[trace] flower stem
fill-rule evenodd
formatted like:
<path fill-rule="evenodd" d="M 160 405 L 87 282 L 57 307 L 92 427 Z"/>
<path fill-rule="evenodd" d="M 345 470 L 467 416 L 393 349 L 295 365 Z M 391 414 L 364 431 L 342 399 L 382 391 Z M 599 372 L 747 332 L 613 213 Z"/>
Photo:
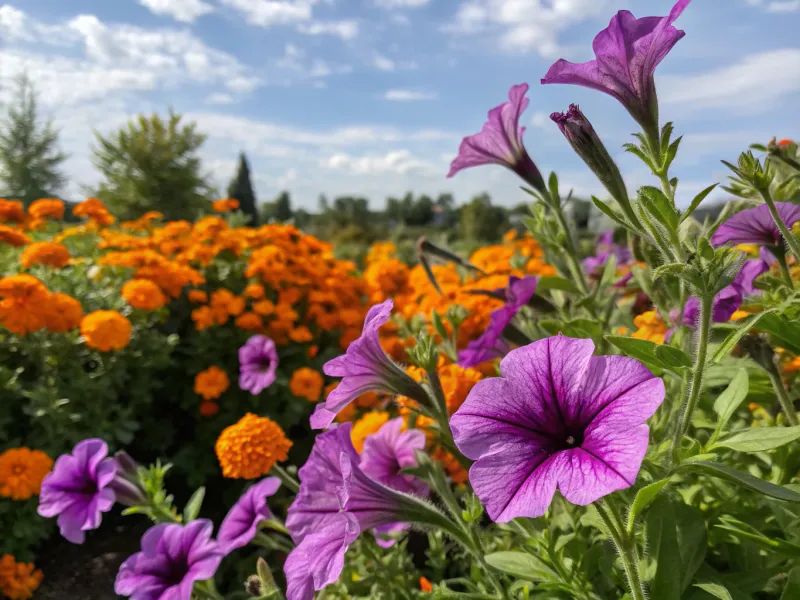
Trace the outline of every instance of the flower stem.
<path fill-rule="evenodd" d="M 686 397 L 682 405 L 681 411 L 672 442 L 669 458 L 670 464 L 677 464 L 679 453 L 684 435 L 688 429 L 692 415 L 695 409 L 703 387 L 708 345 L 710 333 L 713 309 L 713 296 L 707 293 L 700 297 L 700 320 L 695 333 L 695 362 L 691 379 L 687 387 Z"/>
<path fill-rule="evenodd" d="M 280 480 L 285 487 L 290 491 L 296 494 L 299 490 L 300 486 L 298 481 L 278 464 L 274 464 L 271 470 L 271 473 Z"/>
<path fill-rule="evenodd" d="M 768 189 L 762 187 L 759 192 L 769 209 L 771 215 L 784 239 L 798 260 L 800 260 L 800 242 L 797 241 L 782 219 L 778 212 L 774 202 Z"/>
<path fill-rule="evenodd" d="M 790 289 L 794 290 L 794 284 L 788 266 L 785 255 L 785 251 L 783 247 L 779 247 L 775 248 L 771 248 L 772 254 L 775 256 L 780 268 L 781 272 L 787 283 Z"/>
<path fill-rule="evenodd" d="M 793 426 L 800 425 L 800 421 L 798 421 L 798 416 L 793 403 L 786 390 L 777 367 L 774 369 L 768 369 L 766 370 L 780 404 L 788 422 Z"/>
<path fill-rule="evenodd" d="M 548 203 L 555 214 L 558 223 L 566 239 L 565 250 L 567 265 L 574 280 L 582 294 L 588 295 L 589 291 L 585 276 L 577 257 L 577 252 L 575 248 L 572 234 L 560 204 L 556 205 L 555 201 Z"/>
<path fill-rule="evenodd" d="M 645 600 L 646 596 L 639 570 L 639 556 L 634 537 L 626 532 L 621 520 L 609 500 L 599 500 L 595 506 L 608 531 L 615 545 L 623 565 L 631 595 L 634 600 Z"/>

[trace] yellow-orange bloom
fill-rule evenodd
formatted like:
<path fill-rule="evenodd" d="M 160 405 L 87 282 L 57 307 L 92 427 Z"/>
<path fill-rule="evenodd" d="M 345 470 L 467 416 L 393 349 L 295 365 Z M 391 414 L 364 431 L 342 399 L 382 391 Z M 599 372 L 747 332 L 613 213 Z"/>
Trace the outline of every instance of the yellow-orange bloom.
<path fill-rule="evenodd" d="M 213 326 L 215 321 L 212 309 L 207 306 L 202 306 L 192 311 L 191 316 L 196 330 L 201 331 L 209 328 Z"/>
<path fill-rule="evenodd" d="M 25 447 L 8 449 L 0 455 L 0 497 L 6 497 L 15 500 L 25 500 L 39 493 L 43 478 L 49 473 L 53 465 L 53 460 L 46 454 L 38 450 L 31 450 Z"/>
<path fill-rule="evenodd" d="M 248 413 L 237 423 L 223 430 L 214 447 L 224 477 L 233 478 L 254 479 L 268 474 L 274 464 L 284 461 L 288 458 L 288 451 L 293 445 L 278 424 L 267 418 Z"/>
<path fill-rule="evenodd" d="M 668 327 L 656 311 L 647 311 L 635 317 L 634 323 L 638 329 L 630 336 L 637 339 L 647 340 L 658 344 L 663 344 Z"/>
<path fill-rule="evenodd" d="M 207 401 L 219 398 L 230 386 L 230 382 L 227 373 L 217 366 L 212 366 L 200 372 L 196 375 L 194 383 L 194 392 L 201 396 Z"/>
<path fill-rule="evenodd" d="M 153 281 L 146 279 L 134 279 L 125 283 L 121 291 L 122 296 L 130 306 L 141 310 L 152 311 L 162 308 L 167 302 L 167 298 L 159 287 Z"/>
<path fill-rule="evenodd" d="M 300 326 L 295 328 L 294 328 L 289 332 L 289 336 L 291 340 L 297 343 L 306 343 L 311 341 L 313 337 L 309 329 L 305 326 Z"/>
<path fill-rule="evenodd" d="M 324 383 L 322 375 L 317 371 L 308 367 L 301 367 L 295 371 L 292 375 L 289 385 L 290 390 L 294 396 L 306 399 L 310 402 L 317 402 L 321 395 Z"/>
<path fill-rule="evenodd" d="M 31 243 L 31 239 L 27 235 L 15 229 L 5 225 L 0 224 L 0 242 L 10 245 L 14 247 L 19 247 Z"/>
<path fill-rule="evenodd" d="M 371 411 L 363 415 L 353 426 L 351 432 L 351 439 L 357 452 L 361 453 L 363 449 L 365 439 L 369 436 L 377 432 L 389 419 L 389 413 L 382 411 Z"/>
<path fill-rule="evenodd" d="M 28 214 L 35 219 L 52 219 L 59 220 L 63 218 L 65 207 L 64 201 L 57 199 L 40 199 L 33 202 L 28 208 Z"/>
<path fill-rule="evenodd" d="M 18 563 L 13 556 L 9 554 L 4 554 L 0 560 L 0 594 L 10 600 L 26 600 L 32 597 L 34 592 L 38 589 L 43 579 L 43 574 L 41 570 L 36 569 L 32 563 Z"/>
<path fill-rule="evenodd" d="M 103 202 L 95 198 L 90 198 L 74 206 L 72 211 L 74 216 L 85 217 L 98 225 L 103 226 L 111 225 L 116 220 L 107 209 Z"/>
<path fill-rule="evenodd" d="M 195 303 L 206 303 L 208 300 L 208 294 L 203 290 L 193 289 L 188 291 L 188 298 L 190 302 Z"/>
<path fill-rule="evenodd" d="M 83 310 L 80 302 L 76 299 L 66 294 L 60 293 L 54 293 L 49 296 L 44 317 L 45 321 L 45 327 L 52 332 L 62 333 L 77 328 L 80 324 L 83 314 Z"/>
<path fill-rule="evenodd" d="M 132 330 L 131 322 L 118 312 L 113 310 L 98 310 L 87 315 L 81 320 L 80 329 L 88 347 L 104 351 L 119 350 L 127 346 L 130 341 Z"/>
<path fill-rule="evenodd" d="M 0 198 L 0 222 L 23 222 L 25 219 L 24 207 L 20 201 L 8 200 Z"/>
<path fill-rule="evenodd" d="M 238 316 L 235 320 L 235 325 L 239 328 L 248 331 L 256 331 L 263 328 L 263 320 L 256 312 L 247 311 Z"/>
<path fill-rule="evenodd" d="M 424 593 L 431 593 L 433 589 L 432 584 L 425 576 L 420 576 L 419 583 L 420 591 Z"/>
<path fill-rule="evenodd" d="M 61 268 L 68 264 L 71 257 L 69 252 L 66 247 L 61 244 L 56 242 L 43 241 L 31 243 L 24 249 L 20 258 L 20 264 L 26 269 L 35 264 L 39 264 L 56 268 Z"/>
<path fill-rule="evenodd" d="M 0 322 L 9 330 L 19 335 L 23 335 L 40 330 L 45 326 L 45 315 L 50 294 L 42 282 L 35 277 L 25 274 L 8 276 L 0 279 Z"/>
<path fill-rule="evenodd" d="M 250 284 L 245 288 L 244 295 L 251 299 L 258 300 L 265 298 L 265 290 L 263 286 L 259 284 Z"/>
<path fill-rule="evenodd" d="M 239 208 L 239 201 L 231 198 L 223 199 L 216 200 L 212 202 L 212 208 L 215 212 L 222 213 L 229 212 L 235 210 Z"/>

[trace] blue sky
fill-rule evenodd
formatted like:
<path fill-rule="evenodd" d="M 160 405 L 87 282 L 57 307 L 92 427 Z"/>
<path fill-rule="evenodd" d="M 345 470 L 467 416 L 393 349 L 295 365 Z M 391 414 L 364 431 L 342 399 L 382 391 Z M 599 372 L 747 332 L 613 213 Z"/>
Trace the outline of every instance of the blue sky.
<path fill-rule="evenodd" d="M 91 164 L 92 130 L 109 133 L 137 113 L 176 109 L 210 136 L 202 152 L 206 169 L 221 187 L 232 177 L 238 152 L 244 149 L 250 160 L 258 198 L 270 201 L 281 189 L 291 190 L 296 205 L 315 209 L 319 193 L 365 195 L 379 209 L 389 194 L 453 192 L 460 203 L 485 190 L 500 204 L 513 205 L 526 200 L 514 175 L 497 166 L 474 169 L 449 180 L 444 178 L 461 138 L 480 129 L 487 111 L 504 100 L 511 84 L 529 82 L 531 103 L 523 118 L 526 146 L 543 171 L 557 170 L 563 185 L 580 195 L 602 190 L 546 115 L 578 102 L 619 162 L 630 187 L 649 182 L 647 170 L 620 149 L 635 126 L 625 111 L 606 95 L 570 86 L 539 86 L 538 81 L 557 57 L 578 61 L 591 59 L 591 40 L 618 9 L 629 9 L 637 16 L 667 14 L 671 0 L 112 0 L 16 0 L 0 4 L 0 84 L 7 98 L 8 82 L 21 69 L 27 70 L 41 94 L 42 108 L 62 131 L 62 144 L 69 155 L 70 199 L 80 198 L 79 186 L 95 184 L 98 177 Z M 800 136 L 800 41 L 800 0 L 694 0 L 675 25 L 687 33 L 659 68 L 657 80 L 663 120 L 671 120 L 686 138 L 673 170 L 680 179 L 679 202 L 687 205 L 694 193 L 727 175 L 718 159 L 732 160 L 749 142 Z"/>

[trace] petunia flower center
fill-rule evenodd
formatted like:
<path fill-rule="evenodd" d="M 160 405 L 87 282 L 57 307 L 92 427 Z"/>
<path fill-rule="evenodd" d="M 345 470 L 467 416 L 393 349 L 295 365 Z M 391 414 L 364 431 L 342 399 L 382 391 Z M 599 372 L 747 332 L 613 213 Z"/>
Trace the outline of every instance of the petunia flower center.
<path fill-rule="evenodd" d="M 259 365 L 259 369 L 263 371 L 267 371 L 270 369 L 271 363 L 271 359 L 267 357 L 264 357 L 259 360 L 258 365 Z"/>
<path fill-rule="evenodd" d="M 584 440 L 583 431 L 573 430 L 568 430 L 562 433 L 561 442 L 559 445 L 558 450 L 568 450 L 580 447 Z"/>

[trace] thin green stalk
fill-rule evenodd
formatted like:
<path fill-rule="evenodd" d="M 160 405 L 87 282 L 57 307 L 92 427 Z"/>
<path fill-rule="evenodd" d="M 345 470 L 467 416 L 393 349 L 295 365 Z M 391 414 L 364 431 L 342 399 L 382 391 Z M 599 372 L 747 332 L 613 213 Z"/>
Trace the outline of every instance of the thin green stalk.
<path fill-rule="evenodd" d="M 571 231 L 566 220 L 566 218 L 560 205 L 556 206 L 552 201 L 550 205 L 555 215 L 559 225 L 567 241 L 565 250 L 567 265 L 572 275 L 582 294 L 588 295 L 589 291 L 588 285 L 578 259 L 576 249 L 574 245 Z"/>
<path fill-rule="evenodd" d="M 271 473 L 280 480 L 285 487 L 290 491 L 296 494 L 300 488 L 299 482 L 286 471 L 278 464 L 274 464 L 271 470 Z"/>
<path fill-rule="evenodd" d="M 671 464 L 677 464 L 679 453 L 684 435 L 688 429 L 692 415 L 695 409 L 701 393 L 706 366 L 707 353 L 713 309 L 713 296 L 708 293 L 700 297 L 700 319 L 695 334 L 695 362 L 691 379 L 687 388 L 686 398 L 683 403 L 673 438 L 669 458 Z"/>
<path fill-rule="evenodd" d="M 765 188 L 758 191 L 769 208 L 770 213 L 778 228 L 781 234 L 797 259 L 800 260 L 800 243 L 796 240 L 791 232 L 783 221 L 778 212 L 774 202 L 768 189 Z"/>
<path fill-rule="evenodd" d="M 603 499 L 595 503 L 595 507 L 604 523 L 621 559 L 630 591 L 633 600 L 645 600 L 646 596 L 639 570 L 639 556 L 634 537 L 627 534 L 621 520 L 610 502 Z"/>
<path fill-rule="evenodd" d="M 783 412 L 786 417 L 788 422 L 793 426 L 800 425 L 799 419 L 793 403 L 787 392 L 782 380 L 779 371 L 777 369 L 767 369 L 766 371 L 769 377 L 777 397 L 781 405 Z"/>
<path fill-rule="evenodd" d="M 794 284 L 788 266 L 783 248 L 780 248 L 772 251 L 773 255 L 775 256 L 780 268 L 782 274 L 786 281 L 786 282 L 790 289 L 794 289 Z"/>

